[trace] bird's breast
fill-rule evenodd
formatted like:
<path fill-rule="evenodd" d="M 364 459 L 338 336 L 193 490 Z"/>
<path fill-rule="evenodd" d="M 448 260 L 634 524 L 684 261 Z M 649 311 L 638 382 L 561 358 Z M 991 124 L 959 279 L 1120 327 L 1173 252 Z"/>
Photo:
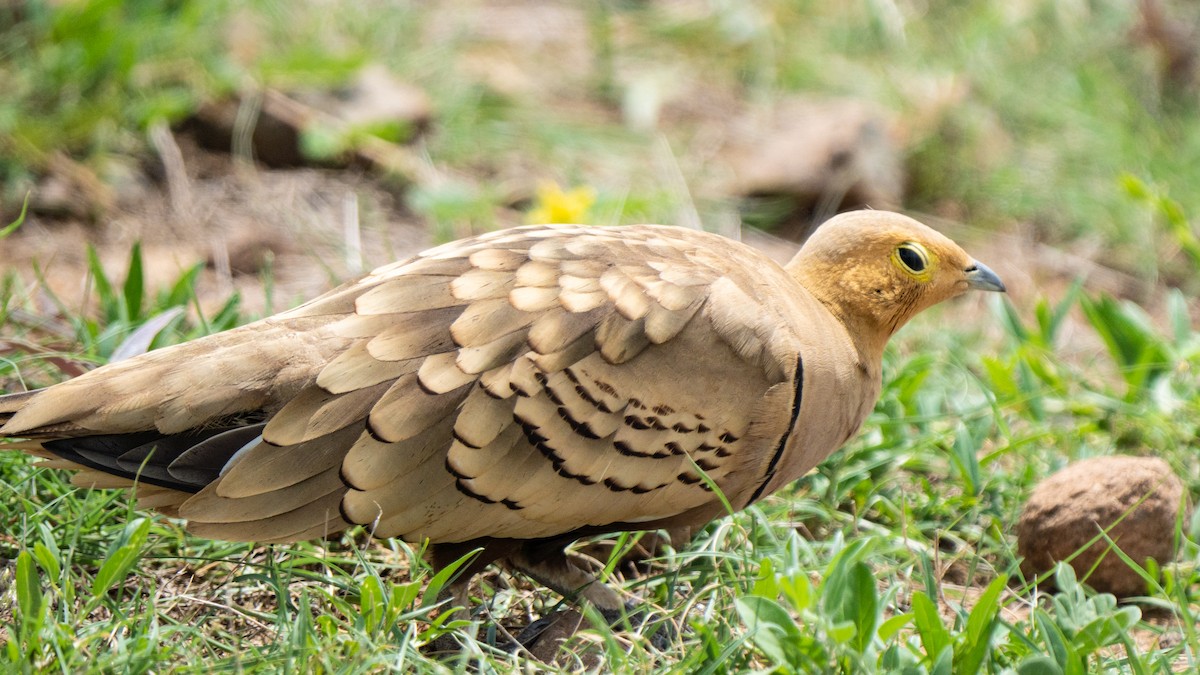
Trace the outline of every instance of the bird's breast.
<path fill-rule="evenodd" d="M 863 358 L 841 324 L 831 317 L 806 316 L 806 330 L 798 334 L 795 375 L 789 384 L 791 391 L 786 410 L 779 402 L 775 415 L 790 415 L 791 422 L 777 442 L 776 454 L 763 470 L 763 479 L 754 500 L 770 494 L 802 476 L 825 459 L 855 435 L 872 409 L 880 391 L 879 365 Z"/>

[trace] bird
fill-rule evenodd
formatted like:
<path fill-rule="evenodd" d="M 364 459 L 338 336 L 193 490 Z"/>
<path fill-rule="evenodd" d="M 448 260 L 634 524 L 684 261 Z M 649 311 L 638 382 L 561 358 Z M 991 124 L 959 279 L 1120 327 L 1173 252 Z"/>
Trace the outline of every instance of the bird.
<path fill-rule="evenodd" d="M 971 290 L 1005 292 L 1001 278 L 934 229 L 902 214 L 862 209 L 837 215 L 817 228 L 790 262 L 782 266 L 749 246 L 709 232 L 664 225 L 536 225 L 495 231 L 439 246 L 375 270 L 292 309 L 240 327 L 112 363 L 43 389 L 0 395 L 0 446 L 39 456 L 44 467 L 73 470 L 76 486 L 130 489 L 139 506 L 181 519 L 196 536 L 267 544 L 322 538 L 362 525 L 371 535 L 427 544 L 435 570 L 475 552 L 447 593 L 466 608 L 470 578 L 493 562 L 518 571 L 565 597 L 590 602 L 608 618 L 630 607 L 567 548 L 581 537 L 627 531 L 690 532 L 732 510 L 742 510 L 804 475 L 857 433 L 880 395 L 884 347 L 892 335 L 920 311 Z"/>

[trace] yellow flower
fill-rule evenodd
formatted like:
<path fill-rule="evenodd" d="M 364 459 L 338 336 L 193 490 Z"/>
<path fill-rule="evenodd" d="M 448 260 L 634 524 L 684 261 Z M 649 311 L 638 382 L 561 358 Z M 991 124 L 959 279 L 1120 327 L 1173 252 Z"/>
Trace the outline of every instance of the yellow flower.
<path fill-rule="evenodd" d="M 575 187 L 565 193 L 556 182 L 543 182 L 537 187 L 534 207 L 527 213 L 527 222 L 534 224 L 580 224 L 587 223 L 589 219 L 589 211 L 595 200 L 595 191 L 588 186 Z"/>

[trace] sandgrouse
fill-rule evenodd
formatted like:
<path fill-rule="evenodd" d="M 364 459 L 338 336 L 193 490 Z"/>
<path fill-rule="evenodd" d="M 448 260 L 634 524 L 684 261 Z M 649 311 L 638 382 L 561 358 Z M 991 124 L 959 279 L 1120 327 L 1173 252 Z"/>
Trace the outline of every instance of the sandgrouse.
<path fill-rule="evenodd" d="M 654 225 L 611 227 L 559 225 L 514 228 L 450 243 L 378 269 L 289 311 L 235 329 L 111 364 L 50 388 L 0 396 L 0 437 L 25 439 L 10 446 L 44 457 L 46 466 L 77 470 L 72 482 L 88 487 L 133 487 L 139 504 L 185 520 L 199 536 L 266 543 L 314 539 L 360 524 L 377 536 L 430 542 L 435 567 L 482 547 L 454 589 L 460 603 L 471 574 L 499 560 L 563 594 L 582 596 L 608 612 L 622 608 L 621 599 L 562 549 L 581 536 L 618 531 L 695 528 L 726 512 L 715 487 L 735 509 L 742 509 L 801 476 L 854 435 L 881 392 L 881 357 L 888 338 L 919 311 L 969 290 L 1005 291 L 999 277 L 939 233 L 907 217 L 888 212 L 860 211 L 837 216 L 818 228 L 794 259 L 783 267 L 745 245 L 701 231 Z"/>

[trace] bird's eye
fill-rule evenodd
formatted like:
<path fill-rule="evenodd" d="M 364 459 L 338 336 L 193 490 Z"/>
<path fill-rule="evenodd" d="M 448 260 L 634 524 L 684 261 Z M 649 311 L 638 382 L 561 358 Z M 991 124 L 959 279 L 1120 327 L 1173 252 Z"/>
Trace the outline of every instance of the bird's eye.
<path fill-rule="evenodd" d="M 917 244 L 905 243 L 899 246 L 895 252 L 896 259 L 905 270 L 913 274 L 922 274 L 926 269 L 928 264 L 925 252 Z"/>

